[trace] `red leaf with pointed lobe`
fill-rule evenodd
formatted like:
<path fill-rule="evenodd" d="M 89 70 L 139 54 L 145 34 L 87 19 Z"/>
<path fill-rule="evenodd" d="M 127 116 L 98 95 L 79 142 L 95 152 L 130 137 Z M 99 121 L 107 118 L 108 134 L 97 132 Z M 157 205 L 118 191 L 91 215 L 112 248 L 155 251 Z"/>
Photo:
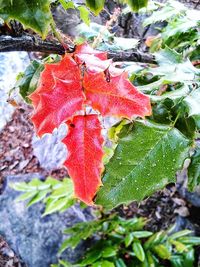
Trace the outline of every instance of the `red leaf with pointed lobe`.
<path fill-rule="evenodd" d="M 60 62 L 56 63 L 49 63 L 45 64 L 45 68 L 41 74 L 38 87 L 29 97 L 31 100 L 34 107 L 36 107 L 40 101 L 40 94 L 46 92 L 51 91 L 55 84 L 55 79 L 66 80 L 74 81 L 75 80 L 80 80 L 81 75 L 79 67 L 72 57 L 70 55 L 66 54 Z"/>
<path fill-rule="evenodd" d="M 93 49 L 91 46 L 86 43 L 82 43 L 84 44 L 78 45 L 77 44 L 76 49 L 74 55 L 75 60 L 79 63 L 81 63 L 84 61 L 81 59 L 82 55 L 91 55 L 96 57 L 100 59 L 101 60 L 107 60 L 107 52 L 104 52 Z"/>
<path fill-rule="evenodd" d="M 87 115 L 85 116 L 75 116 L 71 122 L 68 122 L 69 132 L 62 142 L 67 146 L 68 152 L 68 157 L 64 164 L 67 168 L 68 172 L 74 183 L 75 189 L 75 193 L 76 197 L 80 199 L 85 203 L 89 205 L 93 205 L 93 199 L 98 189 L 101 184 L 101 180 L 100 176 L 103 169 L 102 161 L 103 153 L 102 147 L 103 143 L 103 139 L 101 135 L 101 125 L 98 119 L 98 115 Z"/>
<path fill-rule="evenodd" d="M 75 51 L 74 56 L 75 59 L 78 64 L 85 64 L 87 69 L 93 72 L 100 72 L 105 70 L 109 68 L 109 67 L 112 63 L 112 61 L 111 59 L 107 59 L 107 54 L 108 53 L 95 50 L 90 46 L 88 44 L 84 43 L 85 44 L 79 45 L 77 46 Z"/>
<path fill-rule="evenodd" d="M 145 117 L 151 114 L 151 108 L 150 101 L 149 97 L 145 95 L 140 92 L 129 82 L 127 78 L 128 74 L 125 72 L 120 75 L 113 77 L 108 72 L 106 76 L 103 72 L 99 73 L 85 72 L 83 83 L 84 90 L 86 95 L 86 99 L 88 100 L 88 104 L 91 104 L 93 108 L 97 110 L 104 116 L 112 116 L 123 117 L 131 119 L 135 116 Z"/>
<path fill-rule="evenodd" d="M 36 129 L 37 134 L 41 136 L 46 133 L 51 133 L 56 128 L 63 122 L 71 118 L 77 111 L 82 110 L 82 108 L 85 97 L 82 91 L 81 78 L 80 71 L 75 61 L 67 55 L 58 63 L 49 65 L 49 64 L 46 65 L 41 77 L 39 86 L 35 92 L 29 96 L 35 109 L 34 113 L 31 119 Z"/>

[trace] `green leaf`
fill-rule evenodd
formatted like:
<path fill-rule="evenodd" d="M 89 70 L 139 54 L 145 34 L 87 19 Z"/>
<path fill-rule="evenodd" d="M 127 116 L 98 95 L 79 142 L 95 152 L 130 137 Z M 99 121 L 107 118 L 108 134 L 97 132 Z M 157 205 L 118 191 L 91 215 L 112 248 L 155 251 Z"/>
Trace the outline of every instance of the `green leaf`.
<path fill-rule="evenodd" d="M 115 267 L 115 266 L 112 262 L 108 261 L 100 261 L 95 263 L 91 266 L 94 267 Z"/>
<path fill-rule="evenodd" d="M 78 6 L 77 9 L 78 9 L 80 13 L 80 17 L 85 24 L 89 26 L 90 24 L 90 19 L 89 15 L 90 13 L 88 9 L 86 7 L 82 6 Z"/>
<path fill-rule="evenodd" d="M 81 267 L 82 266 L 86 266 L 91 264 L 98 260 L 101 256 L 102 255 L 102 251 L 100 250 L 96 250 L 98 249 L 90 251 L 85 255 L 85 259 L 80 262 Z"/>
<path fill-rule="evenodd" d="M 147 6 L 148 2 L 148 0 L 128 0 L 126 1 L 129 6 L 131 7 L 132 11 L 136 12 L 140 10 L 138 9 L 140 9 Z"/>
<path fill-rule="evenodd" d="M 144 21 L 144 26 L 145 26 L 161 21 L 167 21 L 181 13 L 186 10 L 186 7 L 182 4 L 178 2 L 174 1 L 171 1 L 160 10 L 152 12 L 154 13 Z"/>
<path fill-rule="evenodd" d="M 182 237 L 177 240 L 184 244 L 198 246 L 196 245 L 200 245 L 200 237 L 191 236 L 187 237 Z"/>
<path fill-rule="evenodd" d="M 17 202 L 22 201 L 24 201 L 30 198 L 33 198 L 36 194 L 37 196 L 37 191 L 33 191 L 31 192 L 27 192 L 19 196 L 16 200 Z"/>
<path fill-rule="evenodd" d="M 170 243 L 174 245 L 177 251 L 177 252 L 182 253 L 185 251 L 187 251 L 187 247 L 185 245 L 178 241 L 174 240 L 170 240 Z"/>
<path fill-rule="evenodd" d="M 51 190 L 45 190 L 40 192 L 39 192 L 33 197 L 32 198 L 28 203 L 27 206 L 29 207 L 36 203 L 37 203 L 45 198 L 46 196 L 50 191 Z"/>
<path fill-rule="evenodd" d="M 142 262 L 145 260 L 145 254 L 142 246 L 140 242 L 139 241 L 135 241 L 133 244 L 133 250 L 137 258 Z"/>
<path fill-rule="evenodd" d="M 159 232 L 158 232 L 153 235 L 145 242 L 144 247 L 146 249 L 148 249 L 160 243 L 165 241 L 167 238 L 167 236 L 165 232 L 161 231 Z"/>
<path fill-rule="evenodd" d="M 170 251 L 168 249 L 165 245 L 161 244 L 158 245 L 154 247 L 153 248 L 154 252 L 162 259 L 170 259 L 171 255 Z"/>
<path fill-rule="evenodd" d="M 170 239 L 175 239 L 188 235 L 192 233 L 194 231 L 189 230 L 185 229 L 187 230 L 183 230 L 170 235 L 169 238 Z"/>
<path fill-rule="evenodd" d="M 66 10 L 70 8 L 73 9 L 75 8 L 75 6 L 73 2 L 73 1 L 59 0 L 59 1 L 64 9 L 66 9 Z"/>
<path fill-rule="evenodd" d="M 115 263 L 116 267 L 126 267 L 126 265 L 124 261 L 122 261 L 124 260 L 120 258 L 116 260 Z"/>
<path fill-rule="evenodd" d="M 20 93 L 23 98 L 27 103 L 31 103 L 31 101 L 26 97 L 30 94 L 37 88 L 38 81 L 40 76 L 40 74 L 44 67 L 42 64 L 35 60 L 30 63 L 30 64 L 26 69 L 22 76 L 17 82 L 15 86 L 15 87 L 19 87 Z"/>
<path fill-rule="evenodd" d="M 127 247 L 132 243 L 132 242 L 134 238 L 133 233 L 129 233 L 125 238 L 124 240 L 126 248 Z"/>
<path fill-rule="evenodd" d="M 195 121 L 198 128 L 200 129 L 200 97 L 200 88 L 197 89 L 192 91 L 188 96 L 184 98 L 184 104 L 185 102 L 189 110 L 189 116 L 194 118 Z"/>
<path fill-rule="evenodd" d="M 189 167 L 188 170 L 188 185 L 189 189 L 193 191 L 196 187 L 200 185 L 200 147 L 196 147 L 194 155 L 191 158 L 191 162 Z"/>
<path fill-rule="evenodd" d="M 146 238 L 152 235 L 153 233 L 149 231 L 135 231 L 134 233 L 133 231 L 133 236 L 137 238 Z"/>
<path fill-rule="evenodd" d="M 112 257 L 116 255 L 116 248 L 114 247 L 107 247 L 103 249 L 102 252 L 102 257 L 105 258 Z"/>
<path fill-rule="evenodd" d="M 105 0 L 86 0 L 86 4 L 91 10 L 92 11 L 93 11 L 95 15 L 98 15 L 103 8 L 104 6 Z"/>
<path fill-rule="evenodd" d="M 73 200 L 72 202 L 73 195 L 72 194 L 69 198 L 67 197 L 68 198 L 63 197 L 65 198 L 53 199 L 53 200 L 51 199 L 48 201 L 46 206 L 45 211 L 43 215 L 44 216 L 48 215 L 55 212 L 60 211 L 63 207 L 67 206 L 67 208 L 74 204 Z M 68 204 L 70 205 L 67 205 Z"/>
<path fill-rule="evenodd" d="M 49 30 L 50 23 L 52 22 L 52 17 L 50 9 L 50 1 L 48 0 L 15 0 L 11 1 L 5 0 L 1 0 L 0 3 L 0 16 L 3 20 L 7 22 L 12 19 L 18 20 L 19 21 L 23 24 L 25 28 L 30 28 L 37 32 L 38 33 L 44 38 L 46 37 Z"/>
<path fill-rule="evenodd" d="M 106 166 L 106 168 L 103 179 L 103 186 L 97 194 L 96 204 L 100 204 L 107 208 L 113 208 L 118 205 L 124 203 L 129 203 L 135 200 L 138 201 L 151 194 L 157 190 L 162 188 L 170 182 L 174 182 L 177 170 L 181 169 L 183 163 L 188 154 L 190 141 L 181 134 L 177 129 L 157 124 L 151 123 L 147 121 L 139 121 L 134 124 L 125 125 L 119 136 L 119 143 L 112 158 Z"/>

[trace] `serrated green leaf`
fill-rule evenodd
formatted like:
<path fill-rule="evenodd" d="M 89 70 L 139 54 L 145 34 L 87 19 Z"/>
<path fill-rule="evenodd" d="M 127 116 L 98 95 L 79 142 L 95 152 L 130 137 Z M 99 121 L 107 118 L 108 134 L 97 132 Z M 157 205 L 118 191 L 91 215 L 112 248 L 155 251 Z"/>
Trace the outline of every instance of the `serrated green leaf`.
<path fill-rule="evenodd" d="M 66 9 L 66 10 L 70 8 L 73 9 L 75 8 L 75 6 L 73 2 L 73 1 L 59 0 L 59 1 L 64 9 Z"/>
<path fill-rule="evenodd" d="M 188 170 L 188 185 L 189 189 L 193 191 L 196 187 L 200 185 L 200 147 L 196 147 L 194 155 L 191 158 L 191 162 L 189 167 Z"/>
<path fill-rule="evenodd" d="M 142 263 L 145 259 L 145 253 L 141 244 L 139 241 L 135 241 L 133 244 L 133 250 L 135 254 L 135 255 Z"/>
<path fill-rule="evenodd" d="M 156 23 L 157 22 L 161 21 L 165 21 L 169 20 L 174 17 L 180 14 L 186 10 L 186 7 L 182 4 L 176 1 L 171 1 L 160 10 L 156 11 L 154 11 L 152 15 L 146 19 L 145 20 L 143 25 L 145 26 Z"/>
<path fill-rule="evenodd" d="M 43 64 L 42 66 L 38 61 L 35 60 L 30 63 L 30 64 L 26 69 L 24 73 L 23 73 L 21 77 L 17 82 L 15 86 L 15 87 L 19 87 L 20 93 L 24 100 L 28 103 L 30 103 L 30 100 L 26 97 L 30 94 L 36 89 L 38 80 L 39 80 L 39 75 L 43 68 Z M 37 80 L 36 77 L 36 71 L 37 73 Z M 32 80 L 33 78 L 34 80 L 33 82 Z M 32 85 L 31 82 L 31 80 L 32 81 Z"/>
<path fill-rule="evenodd" d="M 93 11 L 95 15 L 98 15 L 103 8 L 104 6 L 105 0 L 86 0 L 86 4 L 91 10 L 92 11 Z"/>
<path fill-rule="evenodd" d="M 177 170 L 181 169 L 184 160 L 188 155 L 190 141 L 181 134 L 177 129 L 153 123 L 139 121 L 134 124 L 125 125 L 119 136 L 119 143 L 112 158 L 106 166 L 106 168 L 103 179 L 103 186 L 97 194 L 96 203 L 102 205 L 107 208 L 112 208 L 123 203 L 129 203 L 135 200 L 141 200 L 155 191 L 162 188 L 170 182 L 174 182 Z"/>
<path fill-rule="evenodd" d="M 30 28 L 37 32 L 44 38 L 45 38 L 49 30 L 50 23 L 52 22 L 52 17 L 50 9 L 50 1 L 48 0 L 12 0 L 14 1 L 1 0 L 0 3 L 0 17 L 6 22 L 12 19 L 18 20 L 19 21 L 23 24 L 25 28 Z"/>
<path fill-rule="evenodd" d="M 194 118 L 195 121 L 198 128 L 200 129 L 200 97 L 200 88 L 197 89 L 192 91 L 188 96 L 184 98 L 184 104 L 185 102 L 187 106 L 189 111 L 189 116 Z"/>
<path fill-rule="evenodd" d="M 126 0 L 127 4 L 131 7 L 132 11 L 136 12 L 138 11 L 142 8 L 147 6 L 148 2 L 148 0 Z"/>
<path fill-rule="evenodd" d="M 85 24 L 89 26 L 90 24 L 90 16 L 89 18 L 90 13 L 88 9 L 86 7 L 82 6 L 78 6 L 77 9 L 78 9 L 80 13 L 80 17 Z"/>

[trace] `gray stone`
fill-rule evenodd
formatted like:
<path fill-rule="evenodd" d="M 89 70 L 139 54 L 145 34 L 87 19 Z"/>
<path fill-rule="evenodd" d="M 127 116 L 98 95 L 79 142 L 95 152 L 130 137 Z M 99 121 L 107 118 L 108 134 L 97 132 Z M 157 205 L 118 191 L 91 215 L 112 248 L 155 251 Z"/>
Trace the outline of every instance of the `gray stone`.
<path fill-rule="evenodd" d="M 91 220 L 92 218 L 89 209 L 82 210 L 77 204 L 62 214 L 56 213 L 45 217 L 41 217 L 44 211 L 44 207 L 42 203 L 39 203 L 27 208 L 25 202 L 16 202 L 15 200 L 19 193 L 8 187 L 9 183 L 23 181 L 27 181 L 37 177 L 41 178 L 40 174 L 32 174 L 30 175 L 26 175 L 10 176 L 6 178 L 2 195 L 0 195 L 0 216 L 1 220 L 0 225 L 0 233 L 6 240 L 10 246 L 28 267 L 48 267 L 53 263 L 57 263 L 57 253 L 61 244 L 65 238 L 62 233 L 65 228 L 69 227 L 78 222 Z M 69 261 L 76 261 L 79 256 L 83 253 L 85 245 L 83 244 L 74 251 L 70 249 L 63 254 L 63 258 Z"/>
<path fill-rule="evenodd" d="M 67 152 L 66 147 L 61 141 L 65 136 L 67 132 L 67 128 L 65 124 L 62 124 L 59 128 L 54 130 L 52 134 L 46 134 L 41 138 L 34 136 L 32 141 L 33 151 L 34 154 L 38 159 L 40 163 L 40 166 L 47 170 L 50 170 L 55 169 L 61 167 L 64 162 L 65 158 L 66 160 Z"/>
<path fill-rule="evenodd" d="M 0 131 L 4 126 L 6 124 L 8 120 L 9 121 L 14 110 L 14 108 L 7 102 L 9 89 L 12 89 L 16 81 L 16 77 L 18 73 L 23 71 L 26 67 L 29 62 L 28 54 L 24 52 L 8 52 L 6 53 L 0 53 Z"/>

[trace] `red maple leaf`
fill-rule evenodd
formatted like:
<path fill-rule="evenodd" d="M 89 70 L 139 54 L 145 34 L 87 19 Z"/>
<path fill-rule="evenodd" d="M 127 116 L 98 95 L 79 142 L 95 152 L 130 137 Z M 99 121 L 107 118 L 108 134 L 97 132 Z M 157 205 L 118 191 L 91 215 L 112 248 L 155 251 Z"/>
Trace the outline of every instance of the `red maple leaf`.
<path fill-rule="evenodd" d="M 45 65 L 45 69 L 41 75 L 39 86 L 36 91 L 29 96 L 35 109 L 34 113 L 32 117 L 32 121 L 35 126 L 37 134 L 40 136 L 46 133 L 52 133 L 53 129 L 59 126 L 63 122 L 71 118 L 77 111 L 82 110 L 82 106 L 85 98 L 82 90 L 81 77 L 80 71 L 78 66 L 74 60 L 67 54 L 59 63 L 53 64 L 49 64 Z"/>
<path fill-rule="evenodd" d="M 123 117 L 131 119 L 135 116 L 143 117 L 151 114 L 151 108 L 150 101 L 149 97 L 145 95 L 140 92 L 128 81 L 127 76 L 125 72 L 120 75 L 113 77 L 108 73 L 106 74 L 102 72 L 100 73 L 85 72 L 83 83 L 84 91 L 86 95 L 87 103 L 92 105 L 91 106 L 95 109 L 99 111 L 103 116 L 112 116 Z"/>
<path fill-rule="evenodd" d="M 103 139 L 101 135 L 101 125 L 98 119 L 98 115 L 88 115 L 84 116 L 75 116 L 72 121 L 67 123 L 69 127 L 69 131 L 68 135 L 64 138 L 63 142 L 67 147 L 69 153 L 67 159 L 64 164 L 67 168 L 68 172 L 70 176 L 74 182 L 75 190 L 75 195 L 84 202 L 89 205 L 93 204 L 93 199 L 98 189 L 101 184 L 101 173 L 103 169 L 102 159 L 103 155 L 102 144 L 103 146 Z"/>

